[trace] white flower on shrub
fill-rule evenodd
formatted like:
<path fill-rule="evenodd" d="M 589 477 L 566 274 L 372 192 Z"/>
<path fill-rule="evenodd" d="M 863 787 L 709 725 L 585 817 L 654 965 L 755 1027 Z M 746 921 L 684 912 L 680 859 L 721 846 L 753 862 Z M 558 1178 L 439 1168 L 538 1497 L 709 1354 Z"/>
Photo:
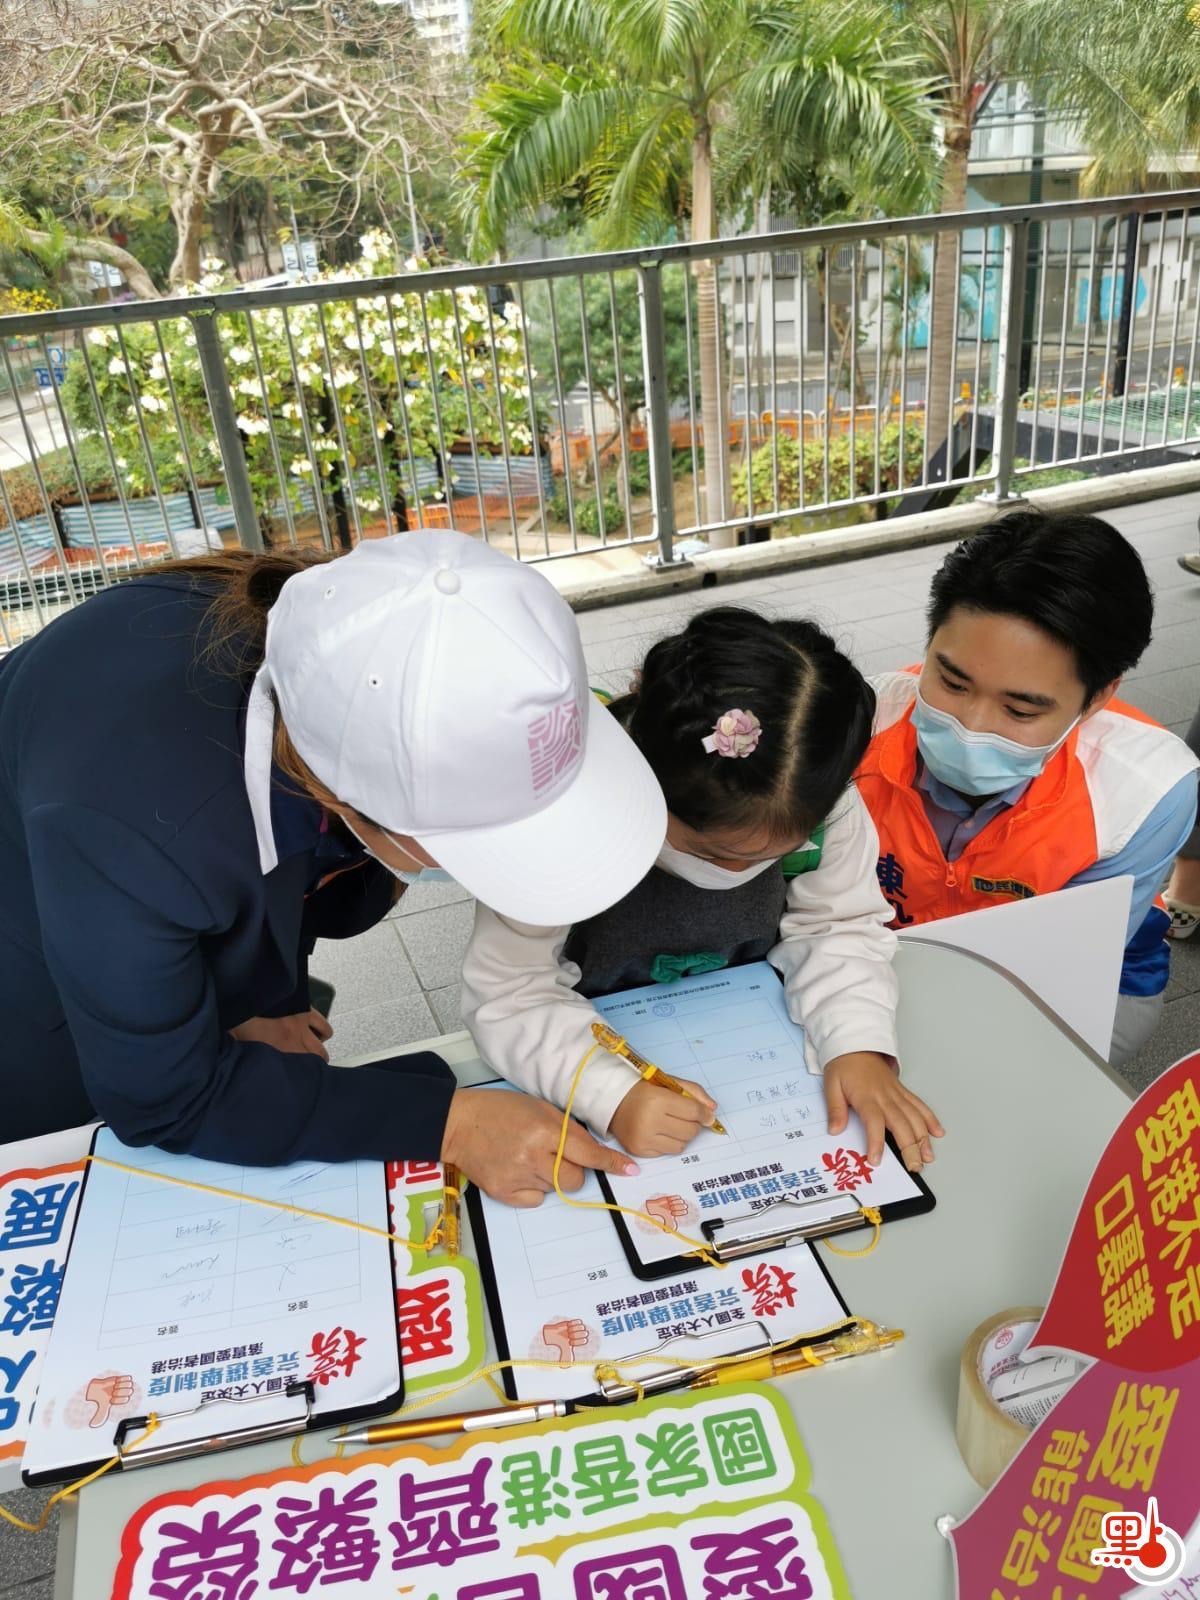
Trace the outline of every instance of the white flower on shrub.
<path fill-rule="evenodd" d="M 235 386 L 236 393 L 256 398 L 264 397 L 263 387 L 257 378 L 249 377 L 240 378 Z"/>
<path fill-rule="evenodd" d="M 167 401 L 149 392 L 141 394 L 141 403 L 143 410 L 153 413 L 167 410 Z"/>
<path fill-rule="evenodd" d="M 334 387 L 338 389 L 354 384 L 356 380 L 356 374 L 350 369 L 344 366 L 339 366 L 334 369 L 333 378 Z"/>
<path fill-rule="evenodd" d="M 107 365 L 108 372 L 113 375 L 121 375 L 125 373 L 126 369 L 124 359 L 120 356 L 114 356 L 109 361 Z"/>
<path fill-rule="evenodd" d="M 100 328 L 95 328 L 88 331 L 86 337 L 88 343 L 98 347 L 105 347 L 112 342 L 114 336 L 110 329 Z"/>
<path fill-rule="evenodd" d="M 313 470 L 312 462 L 306 457 L 294 457 L 290 464 L 290 472 L 297 476 L 312 475 Z"/>
<path fill-rule="evenodd" d="M 237 418 L 238 427 L 249 436 L 270 433 L 270 424 L 266 418 L 245 413 L 240 413 Z"/>
<path fill-rule="evenodd" d="M 244 346 L 236 345 L 231 347 L 228 353 L 231 360 L 240 365 L 250 364 L 253 359 L 252 351 Z"/>

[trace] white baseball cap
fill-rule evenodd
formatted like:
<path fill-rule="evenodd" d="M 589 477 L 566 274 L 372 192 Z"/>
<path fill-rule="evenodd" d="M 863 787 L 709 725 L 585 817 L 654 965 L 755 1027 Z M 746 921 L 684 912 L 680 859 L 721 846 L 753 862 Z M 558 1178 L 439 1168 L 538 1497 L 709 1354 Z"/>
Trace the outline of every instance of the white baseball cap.
<path fill-rule="evenodd" d="M 543 926 L 581 921 L 621 899 L 649 871 L 665 838 L 667 812 L 659 784 L 635 744 L 589 690 L 580 635 L 571 609 L 541 573 L 457 532 L 416 531 L 363 542 L 349 553 L 288 578 L 269 613 L 264 660 L 250 696 L 245 753 L 246 780 L 264 874 L 278 862 L 270 821 L 271 753 L 276 708 L 301 759 L 340 800 L 390 832 L 408 835 L 469 891 L 499 914 Z"/>

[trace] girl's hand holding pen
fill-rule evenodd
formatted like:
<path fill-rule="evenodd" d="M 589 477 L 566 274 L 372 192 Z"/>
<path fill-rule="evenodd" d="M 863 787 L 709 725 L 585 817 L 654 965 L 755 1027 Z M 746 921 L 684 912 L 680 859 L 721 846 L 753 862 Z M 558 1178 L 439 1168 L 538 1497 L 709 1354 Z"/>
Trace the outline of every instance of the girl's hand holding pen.
<path fill-rule="evenodd" d="M 645 1081 L 635 1082 L 620 1103 L 610 1123 L 610 1132 L 631 1155 L 641 1157 L 680 1154 L 703 1128 L 711 1126 L 717 1110 L 716 1104 L 699 1085 L 690 1080 L 679 1079 L 688 1092 L 686 1096 Z"/>

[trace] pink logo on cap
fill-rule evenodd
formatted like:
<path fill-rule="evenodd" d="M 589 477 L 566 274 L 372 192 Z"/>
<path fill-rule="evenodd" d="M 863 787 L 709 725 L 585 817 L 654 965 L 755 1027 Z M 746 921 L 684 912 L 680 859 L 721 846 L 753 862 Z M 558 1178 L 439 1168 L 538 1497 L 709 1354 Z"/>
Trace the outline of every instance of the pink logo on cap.
<path fill-rule="evenodd" d="M 528 740 L 533 788 L 538 795 L 555 783 L 558 778 L 576 764 L 581 755 L 583 745 L 580 713 L 578 703 L 572 698 L 535 720 L 529 725 Z"/>

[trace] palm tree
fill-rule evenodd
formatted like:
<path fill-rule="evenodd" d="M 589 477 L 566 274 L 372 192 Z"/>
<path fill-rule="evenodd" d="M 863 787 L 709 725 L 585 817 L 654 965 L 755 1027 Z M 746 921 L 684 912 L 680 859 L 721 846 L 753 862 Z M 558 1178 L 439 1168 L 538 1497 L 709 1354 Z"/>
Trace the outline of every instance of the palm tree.
<path fill-rule="evenodd" d="M 1039 95 L 1075 118 L 1083 147 L 1092 155 L 1081 181 L 1085 192 L 1116 194 L 1144 189 L 1151 169 L 1197 148 L 1200 138 L 1200 14 L 1194 0 L 1106 0 L 1104 5 L 1083 10 L 1082 0 L 1026 0 L 1014 11 L 1009 27 L 1012 54 L 1019 56 Z"/>
<path fill-rule="evenodd" d="M 1084 146 L 1093 156 L 1083 180 L 1085 190 L 1114 193 L 1144 188 L 1152 159 L 1194 148 L 1200 128 L 1200 33 L 1194 0 L 1006 0 L 900 0 L 905 48 L 919 59 L 921 71 L 936 83 L 943 152 L 939 209 L 946 214 L 966 209 L 968 162 L 977 116 L 991 88 L 1003 80 L 1027 80 L 1043 103 L 1077 119 Z M 952 401 L 950 390 L 959 312 L 957 267 L 948 234 L 935 252 L 930 299 L 927 386 L 927 454 L 932 457 L 949 435 Z"/>
<path fill-rule="evenodd" d="M 810 166 L 854 148 L 867 151 L 882 173 L 920 172 L 924 167 L 930 129 L 926 101 L 912 61 L 884 43 L 893 12 L 870 3 L 853 6 L 821 0 L 495 0 L 492 15 L 495 38 L 510 57 L 499 78 L 477 100 L 478 127 L 469 137 L 463 166 L 473 247 L 482 254 L 502 248 L 507 223 L 568 195 L 578 195 L 604 242 L 614 245 L 644 243 L 687 214 L 695 242 L 718 237 L 716 164 L 724 134 L 752 124 L 764 132 L 759 174 L 789 164 L 801 150 Z M 695 263 L 707 522 L 718 526 L 731 514 L 732 501 L 719 398 L 720 303 L 714 262 Z"/>
<path fill-rule="evenodd" d="M 1025 0 L 905 0 L 900 8 L 909 47 L 918 54 L 922 68 L 936 83 L 942 146 L 939 210 L 944 214 L 966 210 L 968 163 L 977 112 L 989 88 L 1001 77 L 1019 75 L 1021 51 L 1012 49 L 1008 33 L 1014 12 L 1021 8 Z M 950 391 L 958 329 L 958 277 L 952 235 L 939 235 L 935 244 L 929 310 L 926 393 L 927 456 L 932 459 L 949 436 L 952 402 Z M 944 476 L 952 476 L 953 464 L 947 459 Z"/>

